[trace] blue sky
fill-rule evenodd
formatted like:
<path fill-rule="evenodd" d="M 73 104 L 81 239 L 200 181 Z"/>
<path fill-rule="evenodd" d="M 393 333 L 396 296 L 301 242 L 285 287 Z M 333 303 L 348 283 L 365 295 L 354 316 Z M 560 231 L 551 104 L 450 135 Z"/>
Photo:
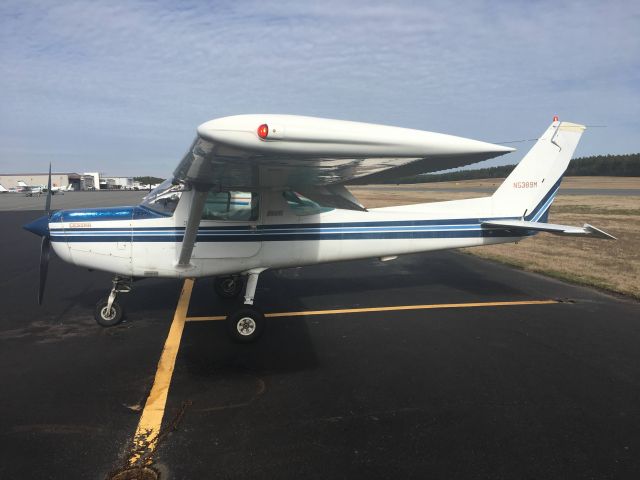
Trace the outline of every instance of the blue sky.
<path fill-rule="evenodd" d="M 118 1 L 62 2 L 4 0 L 0 6 L 0 172 L 44 171 L 51 160 L 56 171 L 99 171 L 114 175 L 170 175 L 192 140 L 198 124 L 213 118 L 242 113 L 291 113 L 387 124 L 453 134 L 497 143 L 537 137 L 557 112 L 563 120 L 608 127 L 588 129 L 575 155 L 639 152 L 640 144 L 640 1 L 414 1 L 377 2 L 369 0 L 185 2 Z M 496 163 L 517 162 L 532 143 L 519 143 L 517 152 Z"/>

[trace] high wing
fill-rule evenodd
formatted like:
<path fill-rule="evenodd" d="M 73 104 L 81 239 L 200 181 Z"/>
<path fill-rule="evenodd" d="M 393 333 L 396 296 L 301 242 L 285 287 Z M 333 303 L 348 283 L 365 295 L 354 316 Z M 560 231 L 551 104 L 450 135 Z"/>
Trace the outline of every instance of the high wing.
<path fill-rule="evenodd" d="M 280 187 L 300 190 L 305 189 L 313 195 L 323 195 L 328 202 L 327 190 L 321 187 L 386 181 L 410 175 L 464 166 L 511 152 L 511 148 L 444 134 L 381 125 L 289 115 L 258 115 L 254 114 L 219 118 L 200 125 L 197 130 L 198 136 L 174 173 L 175 180 L 195 184 L 214 185 L 229 189 L 253 189 L 263 187 Z M 334 201 L 346 204 L 355 199 L 333 194 Z"/>
<path fill-rule="evenodd" d="M 197 129 L 198 135 L 174 173 L 174 181 L 186 183 L 194 188 L 178 265 L 188 269 L 208 189 L 214 188 L 236 190 L 270 188 L 294 189 L 322 205 L 354 210 L 365 210 L 343 185 L 394 179 L 413 174 L 429 172 L 468 165 L 513 151 L 511 148 L 443 134 L 380 125 L 289 115 L 240 115 L 212 120 L 201 125 Z"/>

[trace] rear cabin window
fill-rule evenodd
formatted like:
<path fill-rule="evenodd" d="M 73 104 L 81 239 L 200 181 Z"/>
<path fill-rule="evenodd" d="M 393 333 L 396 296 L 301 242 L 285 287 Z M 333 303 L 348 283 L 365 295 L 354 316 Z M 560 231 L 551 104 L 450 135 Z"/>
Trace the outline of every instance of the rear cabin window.
<path fill-rule="evenodd" d="M 248 192 L 229 191 L 231 192 L 209 192 L 208 196 L 206 200 L 202 216 L 202 220 L 243 221 L 253 221 L 258 219 L 259 210 L 258 193 Z"/>
<path fill-rule="evenodd" d="M 295 215 L 302 216 L 313 215 L 327 212 L 333 210 L 333 208 L 322 206 L 296 192 L 290 191 L 284 191 L 283 196 L 287 203 L 294 213 Z"/>

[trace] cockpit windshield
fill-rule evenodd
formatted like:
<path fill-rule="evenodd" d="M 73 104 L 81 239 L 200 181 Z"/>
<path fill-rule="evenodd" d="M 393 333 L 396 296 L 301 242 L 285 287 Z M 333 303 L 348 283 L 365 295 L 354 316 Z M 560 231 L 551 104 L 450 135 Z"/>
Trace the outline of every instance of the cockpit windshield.
<path fill-rule="evenodd" d="M 176 185 L 172 183 L 172 179 L 167 179 L 159 185 L 143 198 L 141 205 L 154 211 L 169 216 L 173 215 L 179 201 L 181 194 L 185 189 L 185 186 L 181 184 Z"/>

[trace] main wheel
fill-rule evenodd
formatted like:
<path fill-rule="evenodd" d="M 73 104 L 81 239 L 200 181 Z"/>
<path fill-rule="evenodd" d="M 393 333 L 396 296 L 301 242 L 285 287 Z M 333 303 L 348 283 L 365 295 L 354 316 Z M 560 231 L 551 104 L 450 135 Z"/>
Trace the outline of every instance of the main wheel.
<path fill-rule="evenodd" d="M 113 302 L 110 311 L 107 309 L 108 303 L 108 298 L 106 297 L 97 302 L 94 313 L 94 315 L 96 322 L 103 327 L 108 327 L 116 325 L 122 321 L 123 317 L 123 310 L 120 304 L 116 301 Z"/>
<path fill-rule="evenodd" d="M 226 277 L 216 277 L 214 280 L 214 288 L 219 297 L 230 299 L 235 298 L 239 295 L 243 288 L 243 282 L 241 278 L 237 276 L 230 276 Z"/>
<path fill-rule="evenodd" d="M 245 307 L 229 315 L 226 320 L 229 334 L 234 341 L 241 343 L 248 343 L 256 341 L 262 334 L 264 330 L 266 321 L 264 315 L 255 308 Z"/>

